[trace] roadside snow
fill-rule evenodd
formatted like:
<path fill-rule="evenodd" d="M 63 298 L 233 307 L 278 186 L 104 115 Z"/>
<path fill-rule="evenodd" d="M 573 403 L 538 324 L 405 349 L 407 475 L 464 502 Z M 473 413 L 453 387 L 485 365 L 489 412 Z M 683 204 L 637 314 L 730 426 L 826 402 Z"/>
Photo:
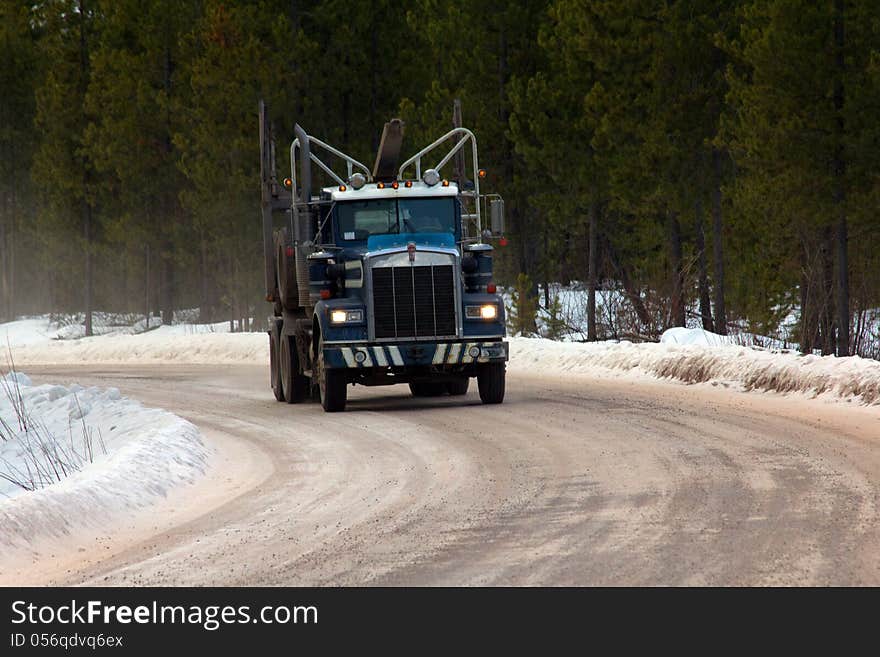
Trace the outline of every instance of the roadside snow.
<path fill-rule="evenodd" d="M 724 336 L 699 328 L 694 328 L 674 327 L 666 330 L 661 336 L 660 341 L 661 344 L 696 345 L 710 347 L 743 344 L 733 336 Z"/>
<path fill-rule="evenodd" d="M 53 341 L 76 340 L 84 337 L 85 331 L 81 315 L 42 315 L 0 324 L 0 347 L 18 347 L 45 343 Z M 207 324 L 198 324 L 183 320 L 171 325 L 162 325 L 160 317 L 152 317 L 148 328 L 145 316 L 96 312 L 93 316 L 93 332 L 95 336 L 135 335 L 153 331 L 161 331 L 166 335 L 180 335 L 210 333 L 224 333 L 229 331 L 229 322 L 222 322 Z M 180 319 L 187 320 L 196 315 L 197 311 L 179 311 Z"/>
<path fill-rule="evenodd" d="M 688 383 L 719 383 L 737 385 L 746 390 L 758 390 L 785 393 L 799 393 L 809 396 L 826 395 L 836 400 L 880 405 L 880 362 L 855 356 L 843 358 L 828 356 L 802 355 L 786 350 L 770 350 L 724 343 L 724 337 L 696 329 L 699 334 L 677 335 L 689 342 L 681 344 L 668 339 L 659 343 L 600 342 L 594 343 L 568 343 L 526 338 L 511 338 L 511 370 L 547 375 L 607 375 L 648 376 Z"/>
<path fill-rule="evenodd" d="M 511 338 L 510 371 L 546 375 L 605 377 L 611 376 L 648 377 L 691 383 L 722 383 L 746 389 L 805 394 L 867 404 L 880 404 L 880 362 L 858 357 L 841 358 L 810 355 L 804 356 L 788 350 L 774 350 L 730 344 L 731 339 L 698 329 L 672 329 L 665 333 L 660 343 L 601 342 L 595 343 L 558 342 L 539 338 Z M 17 364 L 85 363 L 102 364 L 203 364 L 268 364 L 268 340 L 265 333 L 183 334 L 165 327 L 139 335 L 124 335 L 26 345 L 12 352 Z"/>
<path fill-rule="evenodd" d="M 249 362 L 258 363 L 268 363 L 268 336 L 264 333 L 238 333 L 188 332 L 189 326 L 164 326 L 142 334 L 104 336 L 71 340 L 58 340 L 27 344 L 20 348 L 11 350 L 15 365 L 28 364 L 116 363 L 159 364 L 167 363 L 190 364 L 225 364 Z"/>
<path fill-rule="evenodd" d="M 0 483 L 0 548 L 24 546 L 37 537 L 66 535 L 76 526 L 96 526 L 107 520 L 148 505 L 167 494 L 172 487 L 191 482 L 205 470 L 209 453 L 194 425 L 164 410 L 145 408 L 139 402 L 122 397 L 117 389 L 84 388 L 80 386 L 33 385 L 26 375 L 18 373 L 0 377 L 0 384 L 14 393 L 10 396 L 0 392 L 0 417 L 5 427 L 0 445 L 0 472 L 7 476 Z M 60 460 L 74 472 L 57 480 L 53 467 L 37 473 L 41 465 L 49 465 L 48 457 L 40 452 L 51 452 L 53 462 Z M 24 408 L 27 431 L 22 428 L 16 405 Z"/>

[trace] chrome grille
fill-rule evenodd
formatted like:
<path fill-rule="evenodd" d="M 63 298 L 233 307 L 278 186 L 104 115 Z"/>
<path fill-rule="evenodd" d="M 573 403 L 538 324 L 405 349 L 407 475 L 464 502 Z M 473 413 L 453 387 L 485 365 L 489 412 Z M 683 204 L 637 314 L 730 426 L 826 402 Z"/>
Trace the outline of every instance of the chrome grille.
<path fill-rule="evenodd" d="M 424 265 L 420 266 L 400 266 L 378 267 L 372 269 L 372 291 L 375 339 L 451 336 L 456 335 L 456 303 L 454 270 L 452 265 Z"/>

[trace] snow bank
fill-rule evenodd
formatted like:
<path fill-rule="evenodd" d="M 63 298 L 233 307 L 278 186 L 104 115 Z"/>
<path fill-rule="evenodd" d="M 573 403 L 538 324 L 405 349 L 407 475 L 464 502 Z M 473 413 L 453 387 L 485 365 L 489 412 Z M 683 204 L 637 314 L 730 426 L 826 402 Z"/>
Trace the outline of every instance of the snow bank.
<path fill-rule="evenodd" d="M 661 343 L 600 342 L 596 343 L 559 342 L 537 338 L 511 338 L 510 371 L 548 375 L 563 373 L 569 376 L 647 376 L 689 383 L 723 382 L 739 385 L 748 390 L 764 390 L 785 393 L 797 392 L 813 396 L 823 394 L 867 404 L 880 404 L 880 362 L 857 357 L 803 356 L 787 350 L 774 350 L 730 344 L 731 339 L 698 329 L 672 329 L 665 333 Z M 187 334 L 175 331 L 176 327 L 164 327 L 147 333 L 28 344 L 12 351 L 17 364 L 159 364 L 163 363 L 202 364 L 268 364 L 268 339 L 264 333 Z"/>
<path fill-rule="evenodd" d="M 697 345 L 711 347 L 738 344 L 742 344 L 732 336 L 724 336 L 699 328 L 695 328 L 673 327 L 665 331 L 660 338 L 660 344 Z"/>
<path fill-rule="evenodd" d="M 238 333 L 188 332 L 191 327 L 173 326 L 164 326 L 145 333 L 134 335 L 99 336 L 74 340 L 59 340 L 36 343 L 25 343 L 21 348 L 13 348 L 12 355 L 16 364 L 74 364 L 78 363 L 107 364 L 136 363 L 141 364 L 177 363 L 182 364 L 226 364 L 256 362 L 267 363 L 268 339 L 266 333 Z"/>
<path fill-rule="evenodd" d="M 672 342 L 632 344 L 627 342 L 567 343 L 539 339 L 511 338 L 511 370 L 549 375 L 564 373 L 571 375 L 606 375 L 610 372 L 654 377 L 689 383 L 723 382 L 742 386 L 746 390 L 759 390 L 786 393 L 801 393 L 813 396 L 827 394 L 841 400 L 852 400 L 866 404 L 880 404 L 880 362 L 858 357 L 837 358 L 832 356 L 801 355 L 791 352 L 717 343 L 707 347 L 714 333 L 699 339 L 706 341 L 701 345 L 692 334 L 688 345 Z"/>
<path fill-rule="evenodd" d="M 81 339 L 86 334 L 81 313 L 80 315 L 46 315 L 24 318 L 11 322 L 0 324 L 0 346 L 5 347 L 17 347 L 48 343 L 53 341 Z M 152 331 L 159 331 L 164 335 L 182 335 L 212 333 L 224 333 L 229 331 L 229 323 L 198 324 L 183 320 L 171 325 L 161 325 L 161 319 L 157 317 L 151 318 L 149 328 L 143 315 L 120 314 L 97 312 L 93 314 L 93 332 L 95 336 L 111 336 L 134 335 Z M 179 319 L 191 319 L 198 311 L 178 311 L 175 315 L 175 322 Z"/>
<path fill-rule="evenodd" d="M 40 442 L 39 436 L 51 435 L 66 453 L 76 452 L 84 456 L 77 471 L 38 490 L 27 490 L 6 479 L 0 481 L 0 549 L 26 545 L 36 537 L 67 535 L 74 526 L 99 526 L 108 520 L 149 504 L 166 495 L 170 488 L 192 481 L 207 468 L 208 451 L 194 425 L 166 411 L 144 407 L 138 402 L 122 397 L 116 389 L 84 388 L 80 386 L 34 385 L 22 374 L 0 377 L 2 386 L 13 391 L 16 402 L 0 391 L 0 419 L 5 423 L 4 440 L 0 440 L 0 471 L 26 483 L 34 468 L 29 446 Z M 23 431 L 15 407 L 19 392 L 21 402 L 32 425 L 28 432 Z M 91 439 L 91 460 L 86 455 L 84 426 Z"/>

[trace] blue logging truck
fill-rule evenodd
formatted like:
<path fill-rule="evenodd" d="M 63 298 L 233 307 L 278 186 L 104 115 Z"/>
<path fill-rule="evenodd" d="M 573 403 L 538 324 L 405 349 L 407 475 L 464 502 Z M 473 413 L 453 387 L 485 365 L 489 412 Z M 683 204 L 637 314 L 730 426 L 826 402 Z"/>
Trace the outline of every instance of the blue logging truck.
<path fill-rule="evenodd" d="M 266 299 L 275 305 L 269 328 L 271 384 L 276 400 L 296 403 L 318 396 L 325 412 L 345 410 L 348 384 L 375 385 L 408 384 L 413 396 L 466 395 L 471 377 L 476 379 L 482 403 L 501 404 L 505 393 L 505 368 L 508 358 L 504 307 L 492 278 L 492 247 L 486 240 L 503 236 L 504 202 L 497 194 L 481 194 L 480 184 L 486 173 L 479 168 L 476 139 L 471 131 L 458 126 L 398 166 L 404 123 L 396 119 L 385 124 L 373 170 L 296 126 L 290 149 L 290 175 L 279 182 L 276 176 L 274 140 L 266 106 L 260 102 L 262 209 Z M 472 178 L 466 176 L 465 151 L 472 156 Z M 313 177 L 332 184 L 313 191 Z M 454 179 L 444 178 L 442 171 L 451 163 Z M 422 168 L 430 155 L 437 158 L 433 167 Z"/>

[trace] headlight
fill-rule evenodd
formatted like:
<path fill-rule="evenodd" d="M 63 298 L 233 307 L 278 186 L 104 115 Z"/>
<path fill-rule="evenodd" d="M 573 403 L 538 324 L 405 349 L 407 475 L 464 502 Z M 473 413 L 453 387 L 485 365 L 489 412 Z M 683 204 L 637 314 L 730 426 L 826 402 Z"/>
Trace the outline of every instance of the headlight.
<path fill-rule="evenodd" d="M 332 324 L 358 323 L 363 321 L 363 310 L 352 310 L 338 309 L 330 311 L 330 320 Z"/>
<path fill-rule="evenodd" d="M 478 306 L 466 306 L 465 311 L 465 315 L 467 319 L 495 320 L 498 316 L 498 308 L 496 304 L 485 304 Z"/>

